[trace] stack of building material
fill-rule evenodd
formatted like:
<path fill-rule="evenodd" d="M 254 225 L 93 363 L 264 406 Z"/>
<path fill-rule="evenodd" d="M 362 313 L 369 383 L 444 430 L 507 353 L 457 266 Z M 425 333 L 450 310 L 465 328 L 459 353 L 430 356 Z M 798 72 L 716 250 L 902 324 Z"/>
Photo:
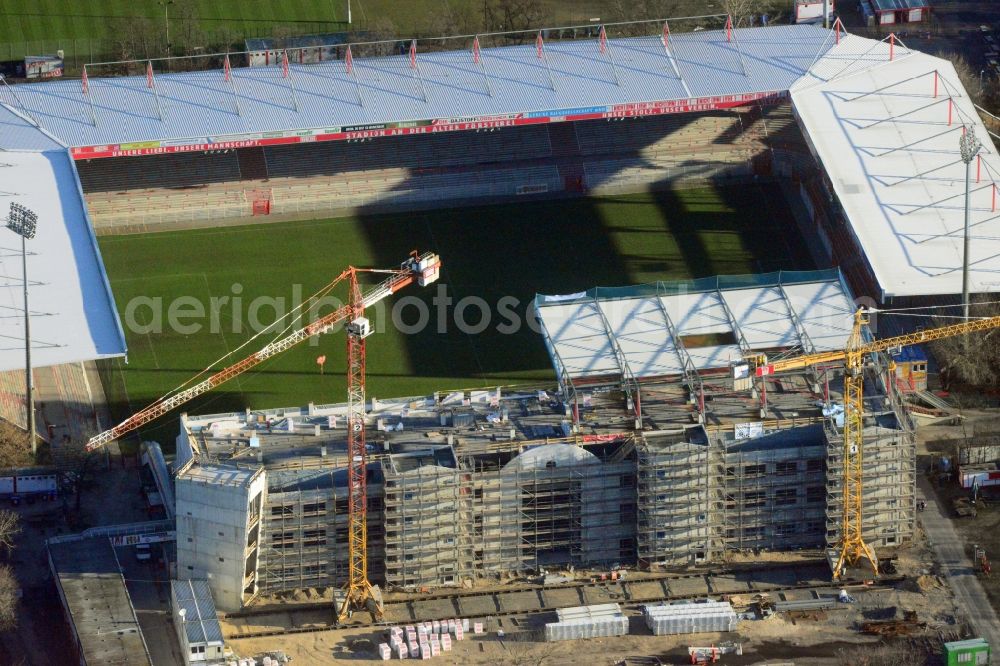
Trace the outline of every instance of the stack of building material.
<path fill-rule="evenodd" d="M 818 599 L 793 600 L 789 601 L 778 601 L 774 603 L 775 610 L 779 612 L 800 611 L 810 611 L 829 610 L 835 608 L 838 604 L 838 600 L 833 598 L 822 598 Z"/>
<path fill-rule="evenodd" d="M 378 646 L 379 656 L 383 661 L 387 661 L 390 659 L 392 651 L 389 644 L 385 643 L 380 643 Z M 266 664 L 265 664 L 265 666 L 270 666 Z"/>
<path fill-rule="evenodd" d="M 469 620 L 466 618 L 435 621 L 429 621 L 403 627 L 393 626 L 389 628 L 389 641 L 386 645 L 388 653 L 379 646 L 379 654 L 384 659 L 388 659 L 387 655 L 394 655 L 399 659 L 413 658 L 418 659 L 427 659 L 438 656 L 443 652 L 453 650 L 453 640 L 463 640 L 470 624 Z"/>
<path fill-rule="evenodd" d="M 709 601 L 704 603 L 692 603 L 669 605 L 648 605 L 643 607 L 643 614 L 647 625 L 654 635 L 666 635 L 696 633 L 735 631 L 737 623 L 737 616 L 730 603 Z"/>
<path fill-rule="evenodd" d="M 602 637 L 619 636 L 629 634 L 629 620 L 623 613 L 618 604 L 603 604 L 599 605 L 568 608 L 557 610 L 558 622 L 545 624 L 545 641 L 552 641 Z"/>

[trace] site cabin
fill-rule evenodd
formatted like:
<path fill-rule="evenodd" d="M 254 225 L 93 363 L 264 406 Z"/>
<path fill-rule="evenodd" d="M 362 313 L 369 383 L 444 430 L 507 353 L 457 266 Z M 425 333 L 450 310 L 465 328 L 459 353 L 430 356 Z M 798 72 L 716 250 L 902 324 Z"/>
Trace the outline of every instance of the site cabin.
<path fill-rule="evenodd" d="M 958 472 L 960 484 L 962 488 L 972 490 L 974 487 L 983 488 L 1000 485 L 1000 470 L 997 463 L 976 464 L 961 465 Z"/>
<path fill-rule="evenodd" d="M 903 393 L 913 393 L 927 390 L 928 366 L 928 360 L 925 351 L 919 346 L 909 346 L 901 349 L 900 353 L 892 355 L 896 365 L 895 376 L 898 389 Z"/>
<path fill-rule="evenodd" d="M 984 666 L 990 663 L 990 648 L 988 643 L 982 638 L 971 639 L 944 643 L 943 648 L 943 655 L 946 666 Z"/>
<path fill-rule="evenodd" d="M 36 498 L 48 500 L 57 498 L 59 483 L 59 475 L 56 470 L 41 468 L 25 468 L 21 469 L 0 471 L 0 499 L 6 499 L 15 505 L 26 499 L 30 501 Z"/>
<path fill-rule="evenodd" d="M 930 20 L 931 11 L 930 0 L 863 0 L 859 6 L 864 16 L 868 25 L 890 26 L 900 23 L 917 23 Z"/>
<path fill-rule="evenodd" d="M 794 22 L 798 24 L 801 23 L 821 23 L 823 20 L 823 0 L 796 0 L 794 8 Z M 832 22 L 835 9 L 835 0 L 828 0 L 827 18 Z"/>

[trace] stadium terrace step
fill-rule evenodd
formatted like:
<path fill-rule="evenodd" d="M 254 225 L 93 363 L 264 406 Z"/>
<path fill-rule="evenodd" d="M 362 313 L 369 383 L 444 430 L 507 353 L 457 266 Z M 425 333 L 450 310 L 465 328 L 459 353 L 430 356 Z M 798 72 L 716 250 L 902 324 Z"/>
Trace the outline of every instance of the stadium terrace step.
<path fill-rule="evenodd" d="M 211 183 L 239 181 L 239 166 L 234 152 L 219 154 L 191 153 L 170 154 L 169 159 L 143 157 L 127 157 L 108 159 L 83 160 L 76 163 L 82 186 L 86 193 L 107 192 L 121 192 L 148 189 L 152 190 L 198 188 Z"/>
<path fill-rule="evenodd" d="M 704 181 L 750 174 L 753 157 L 767 151 L 782 152 L 780 172 L 807 174 L 815 168 L 788 104 L 758 109 L 645 117 L 610 122 L 601 120 L 476 131 L 246 149 L 211 154 L 201 153 L 78 161 L 88 207 L 96 228 L 110 229 L 250 216 L 252 204 L 244 193 L 247 180 L 268 180 L 267 187 L 273 194 L 272 213 L 311 213 L 396 203 L 483 199 L 552 192 L 617 192 L 641 190 L 655 183 Z"/>

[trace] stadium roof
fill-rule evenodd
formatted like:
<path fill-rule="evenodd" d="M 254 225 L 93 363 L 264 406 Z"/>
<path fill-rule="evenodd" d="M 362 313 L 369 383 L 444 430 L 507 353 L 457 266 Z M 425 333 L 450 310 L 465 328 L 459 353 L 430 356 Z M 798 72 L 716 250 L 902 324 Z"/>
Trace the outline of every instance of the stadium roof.
<path fill-rule="evenodd" d="M 76 159 L 84 158 L 356 138 L 602 118 L 700 111 L 734 106 L 790 94 L 808 141 L 828 174 L 853 233 L 880 285 L 876 298 L 960 292 L 961 164 L 956 162 L 959 125 L 965 122 L 983 139 L 988 135 L 949 62 L 892 44 L 834 32 L 810 24 L 735 29 L 731 41 L 724 30 L 671 34 L 666 50 L 660 35 L 609 40 L 603 54 L 597 39 L 546 42 L 540 59 L 535 44 L 483 49 L 478 65 L 469 51 L 418 52 L 414 69 L 407 55 L 354 59 L 351 75 L 342 61 L 290 65 L 290 77 L 284 79 L 281 65 L 233 69 L 229 82 L 221 70 L 154 75 L 152 88 L 145 77 L 89 78 L 89 94 L 83 95 L 80 82 L 68 80 L 0 87 L 0 141 L 0 149 L 50 150 L 64 143 Z M 973 292 L 1000 291 L 1000 235 L 989 231 L 995 220 L 991 184 L 1000 167 L 994 148 L 985 145 L 974 207 Z M 938 78 L 938 97 L 933 96 L 933 79 Z M 952 126 L 946 124 L 949 105 L 953 113 Z"/>
<path fill-rule="evenodd" d="M 782 94 L 833 44 L 829 31 L 814 26 L 785 25 L 735 30 L 732 42 L 723 30 L 672 34 L 666 49 L 655 25 L 650 37 L 610 39 L 603 55 L 597 40 L 547 41 L 540 59 L 534 43 L 482 49 L 479 65 L 466 50 L 417 53 L 415 69 L 407 55 L 353 59 L 353 74 L 348 74 L 343 60 L 290 65 L 290 77 L 284 78 L 282 66 L 233 68 L 230 82 L 221 70 L 154 74 L 152 88 L 145 76 L 102 78 L 90 75 L 86 96 L 79 80 L 61 80 L 15 87 L 0 86 L 0 102 L 25 113 L 69 146 L 86 147 L 156 142 L 156 146 L 209 144 L 274 133 L 318 132 L 336 134 L 351 126 L 439 119 L 466 119 L 513 115 L 540 117 L 607 113 L 616 105 L 673 100 L 694 107 L 731 96 L 713 103 L 735 105 L 744 96 Z"/>
<path fill-rule="evenodd" d="M 1000 160 L 984 125 L 950 62 L 917 52 L 895 52 L 893 62 L 887 59 L 889 44 L 875 42 L 868 57 L 883 60 L 866 69 L 824 79 L 806 76 L 791 89 L 792 102 L 808 142 L 826 174 L 883 293 L 866 295 L 881 300 L 896 296 L 961 294 L 963 254 L 965 167 L 960 158 L 959 141 L 967 126 L 983 141 L 981 158 L 972 162 L 970 292 L 1000 292 L 1000 239 L 995 182 L 1000 179 Z"/>
<path fill-rule="evenodd" d="M 684 375 L 691 366 L 696 371 L 723 369 L 752 351 L 779 350 L 825 351 L 842 349 L 851 333 L 855 306 L 838 270 L 793 273 L 786 272 L 747 276 L 732 276 L 673 283 L 659 282 L 635 287 L 599 288 L 578 294 L 536 297 L 536 305 L 547 346 L 559 377 L 574 381 L 631 375 L 638 379 Z"/>
<path fill-rule="evenodd" d="M 50 135 L 36 126 L 25 116 L 8 107 L 0 104 L 0 150 L 42 151 L 49 150 L 61 150 L 66 147 Z"/>
<path fill-rule="evenodd" d="M 65 149 L 41 152 L 0 151 L 0 219 L 5 218 L 11 201 L 21 204 L 38 214 L 37 237 L 26 242 L 31 320 L 32 364 L 38 367 L 124 355 L 125 342 L 97 246 L 87 216 L 73 163 Z M 0 227 L 0 312 L 0 371 L 24 368 L 24 340 L 21 247 L 18 235 Z"/>

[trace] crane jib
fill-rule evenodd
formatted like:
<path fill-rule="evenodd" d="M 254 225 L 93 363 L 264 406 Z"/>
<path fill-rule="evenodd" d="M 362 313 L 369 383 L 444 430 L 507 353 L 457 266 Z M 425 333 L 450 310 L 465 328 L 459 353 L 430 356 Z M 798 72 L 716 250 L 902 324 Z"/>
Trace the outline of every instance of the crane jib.
<path fill-rule="evenodd" d="M 159 401 L 134 414 L 116 426 L 91 438 L 85 447 L 87 451 L 91 451 L 151 421 L 196 397 L 222 384 L 243 372 L 313 336 L 325 332 L 351 315 L 352 307 L 344 306 L 335 311 L 279 340 L 272 342 L 246 358 L 212 375 L 201 383 Z M 362 307 L 373 305 L 416 281 L 423 287 L 436 280 L 441 262 L 436 253 L 431 252 L 418 256 L 414 255 L 397 269 L 377 272 L 389 273 L 390 277 L 362 296 Z M 350 275 L 354 275 L 360 270 L 352 267 L 344 271 L 333 284 Z"/>

